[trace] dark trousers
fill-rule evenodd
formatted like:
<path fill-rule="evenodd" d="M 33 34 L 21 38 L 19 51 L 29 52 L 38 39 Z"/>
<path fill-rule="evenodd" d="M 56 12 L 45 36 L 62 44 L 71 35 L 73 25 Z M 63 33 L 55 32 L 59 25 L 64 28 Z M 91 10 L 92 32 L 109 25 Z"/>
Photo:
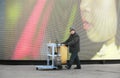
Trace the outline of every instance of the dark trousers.
<path fill-rule="evenodd" d="M 77 67 L 80 67 L 80 61 L 78 56 L 78 52 L 72 52 L 70 58 L 69 62 L 67 64 L 70 68 L 74 62 L 76 63 Z"/>

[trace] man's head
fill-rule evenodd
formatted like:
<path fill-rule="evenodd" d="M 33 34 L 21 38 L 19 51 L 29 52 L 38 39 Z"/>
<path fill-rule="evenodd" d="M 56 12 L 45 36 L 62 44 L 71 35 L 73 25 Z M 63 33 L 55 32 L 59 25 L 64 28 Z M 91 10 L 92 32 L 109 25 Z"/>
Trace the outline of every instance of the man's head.
<path fill-rule="evenodd" d="M 76 32 L 75 29 L 76 28 L 71 27 L 70 30 L 70 34 L 74 34 Z"/>

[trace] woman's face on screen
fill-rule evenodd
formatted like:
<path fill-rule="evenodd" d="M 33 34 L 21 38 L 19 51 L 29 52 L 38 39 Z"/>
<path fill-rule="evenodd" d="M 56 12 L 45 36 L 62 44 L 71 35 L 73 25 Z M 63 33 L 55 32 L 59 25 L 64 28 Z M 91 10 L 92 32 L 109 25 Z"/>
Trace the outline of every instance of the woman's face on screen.
<path fill-rule="evenodd" d="M 88 38 L 92 41 L 95 42 L 102 42 L 107 40 L 115 36 L 116 32 L 117 25 L 117 21 L 116 6 L 115 0 L 81 0 L 80 7 L 82 20 L 83 24 L 83 28 L 86 30 Z"/>

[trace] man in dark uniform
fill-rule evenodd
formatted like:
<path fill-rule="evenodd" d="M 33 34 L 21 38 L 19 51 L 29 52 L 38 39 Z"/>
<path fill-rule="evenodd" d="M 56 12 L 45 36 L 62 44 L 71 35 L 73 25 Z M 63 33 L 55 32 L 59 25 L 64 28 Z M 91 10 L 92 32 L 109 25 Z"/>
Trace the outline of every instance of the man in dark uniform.
<path fill-rule="evenodd" d="M 75 62 L 77 66 L 73 69 L 81 69 L 80 61 L 78 55 L 79 50 L 80 52 L 80 43 L 79 45 L 80 40 L 79 35 L 78 35 L 73 27 L 71 27 L 70 30 L 70 35 L 68 39 L 64 42 L 61 44 L 63 44 L 69 47 L 69 51 L 71 54 L 69 62 L 68 61 L 67 66 L 64 66 L 68 69 L 70 69 L 73 63 Z"/>

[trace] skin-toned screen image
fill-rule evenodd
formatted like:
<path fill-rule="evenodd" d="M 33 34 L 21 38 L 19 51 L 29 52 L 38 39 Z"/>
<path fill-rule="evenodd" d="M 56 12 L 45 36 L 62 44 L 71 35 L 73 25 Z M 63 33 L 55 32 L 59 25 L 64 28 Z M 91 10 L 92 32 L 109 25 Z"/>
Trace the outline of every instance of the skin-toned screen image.
<path fill-rule="evenodd" d="M 119 46 L 117 46 L 115 42 L 116 42 L 115 39 L 116 41 L 117 27 L 118 29 L 117 23 L 118 19 L 117 21 L 117 13 L 116 4 L 116 0 L 81 0 L 80 4 L 81 16 L 82 17 L 83 27 L 84 29 L 87 33 L 88 38 L 93 42 L 102 42 L 104 43 L 100 49 L 91 59 L 120 59 L 120 53 Z"/>

